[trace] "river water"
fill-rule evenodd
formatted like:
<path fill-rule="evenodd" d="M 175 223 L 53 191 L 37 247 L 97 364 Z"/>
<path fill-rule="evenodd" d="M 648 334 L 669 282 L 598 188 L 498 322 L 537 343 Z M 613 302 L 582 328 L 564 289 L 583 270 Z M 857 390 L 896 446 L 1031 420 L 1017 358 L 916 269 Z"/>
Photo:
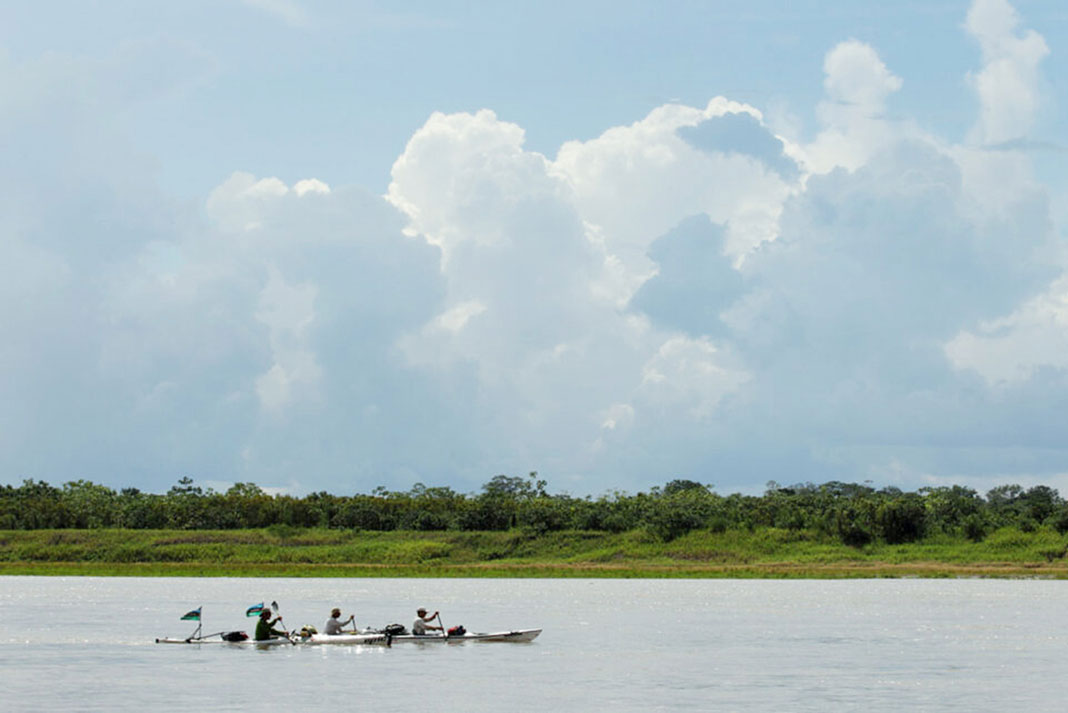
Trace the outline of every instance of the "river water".
<path fill-rule="evenodd" d="M 1068 582 L 1006 580 L 882 580 L 804 581 L 719 580 L 79 578 L 0 577 L 0 709 L 7 711 L 355 710 L 394 711 L 777 711 L 1064 711 L 1061 673 L 1068 667 L 1068 637 L 1060 624 L 1068 611 Z M 311 623 L 321 629 L 333 605 L 356 614 L 358 625 L 410 624 L 419 605 L 440 611 L 446 627 L 461 623 L 471 632 L 543 627 L 542 635 L 530 644 L 397 645 L 386 647 L 292 647 L 170 646 L 154 644 L 156 636 L 187 636 L 196 624 L 178 619 L 187 611 L 203 605 L 204 632 L 254 628 L 255 619 L 243 617 L 248 605 L 276 600 L 289 628 Z"/>

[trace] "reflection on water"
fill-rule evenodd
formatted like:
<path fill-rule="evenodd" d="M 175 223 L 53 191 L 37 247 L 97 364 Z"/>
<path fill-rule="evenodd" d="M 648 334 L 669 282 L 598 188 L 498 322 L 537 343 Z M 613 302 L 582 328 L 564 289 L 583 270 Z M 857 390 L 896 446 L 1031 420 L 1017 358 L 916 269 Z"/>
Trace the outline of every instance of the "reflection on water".
<path fill-rule="evenodd" d="M 1068 605 L 1068 583 L 1036 581 L 927 580 L 800 581 L 300 579 L 79 578 L 0 577 L 0 701 L 10 711 L 279 710 L 355 709 L 370 706 L 377 711 L 709 711 L 1062 711 L 1059 677 L 1068 639 L 1057 626 Z M 289 629 L 310 623 L 321 629 L 333 605 L 355 613 L 358 625 L 410 624 L 419 605 L 440 611 L 445 627 L 462 624 L 471 632 L 543 627 L 545 632 L 533 643 L 377 647 L 257 647 L 156 645 L 156 636 L 186 636 L 196 627 L 179 616 L 203 605 L 204 632 L 255 628 L 243 611 L 253 603 L 277 600 Z"/>

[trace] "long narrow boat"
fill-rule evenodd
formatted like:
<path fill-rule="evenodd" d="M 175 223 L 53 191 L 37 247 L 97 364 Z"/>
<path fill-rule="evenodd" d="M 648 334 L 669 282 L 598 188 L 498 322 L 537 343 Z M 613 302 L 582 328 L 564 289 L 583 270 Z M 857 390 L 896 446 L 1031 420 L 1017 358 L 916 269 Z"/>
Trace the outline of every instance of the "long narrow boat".
<path fill-rule="evenodd" d="M 474 632 L 467 632 L 461 635 L 452 635 L 446 636 L 438 634 L 423 635 L 403 634 L 392 636 L 392 643 L 446 643 L 479 642 L 531 642 L 541 633 L 542 629 L 522 629 L 503 632 L 484 633 Z"/>
<path fill-rule="evenodd" d="M 445 635 L 437 634 L 421 635 L 405 634 L 389 635 L 382 632 L 368 631 L 335 635 L 315 634 L 308 636 L 293 636 L 287 639 L 282 637 L 259 641 L 248 639 L 234 641 L 223 638 L 221 634 L 215 634 L 204 637 L 176 638 L 155 638 L 157 644 L 183 644 L 190 645 L 213 644 L 227 644 L 232 646 L 263 647 L 286 645 L 384 645 L 388 646 L 392 643 L 415 643 L 420 644 L 482 642 L 490 643 L 499 642 L 531 642 L 541 633 L 542 629 L 522 629 L 509 631 L 487 633 L 483 632 L 468 632 L 458 635 Z"/>

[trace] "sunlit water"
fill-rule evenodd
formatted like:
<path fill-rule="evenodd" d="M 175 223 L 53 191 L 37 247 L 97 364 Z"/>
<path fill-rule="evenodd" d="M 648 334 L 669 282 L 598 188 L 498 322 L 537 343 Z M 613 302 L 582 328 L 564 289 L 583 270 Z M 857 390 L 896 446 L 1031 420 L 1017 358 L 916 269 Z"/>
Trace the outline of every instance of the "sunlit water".
<path fill-rule="evenodd" d="M 1060 626 L 1068 611 L 1068 583 L 1035 581 L 933 580 L 798 581 L 62 578 L 0 577 L 0 711 L 306 710 L 453 711 L 1063 711 L 1062 673 L 1068 666 L 1068 638 Z M 187 636 L 196 625 L 178 618 L 188 610 L 203 605 L 205 632 L 255 628 L 243 611 L 253 603 L 277 600 L 289 627 L 310 623 L 321 628 L 332 605 L 356 613 L 358 625 L 410 624 L 418 605 L 441 610 L 445 625 L 463 624 L 471 632 L 543 627 L 543 634 L 530 644 L 397 645 L 390 647 L 277 647 L 266 650 L 225 646 L 170 646 L 154 644 L 155 636 Z"/>

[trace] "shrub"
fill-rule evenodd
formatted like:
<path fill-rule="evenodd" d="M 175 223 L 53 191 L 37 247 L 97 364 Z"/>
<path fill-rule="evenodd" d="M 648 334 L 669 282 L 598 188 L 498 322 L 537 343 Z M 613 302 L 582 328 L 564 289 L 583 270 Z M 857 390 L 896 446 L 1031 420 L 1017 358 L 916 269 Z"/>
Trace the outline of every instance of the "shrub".
<path fill-rule="evenodd" d="M 571 518 L 571 511 L 567 502 L 562 499 L 556 499 L 541 497 L 524 504 L 519 511 L 517 521 L 520 526 L 527 527 L 540 534 L 552 531 L 559 531 L 569 527 Z"/>
<path fill-rule="evenodd" d="M 402 521 L 403 529 L 419 531 L 442 531 L 448 529 L 449 521 L 445 515 L 435 512 L 427 510 L 417 510 L 406 514 Z"/>
<path fill-rule="evenodd" d="M 917 496 L 895 498 L 881 503 L 876 510 L 875 517 L 875 523 L 879 535 L 889 544 L 898 544 L 915 541 L 922 538 L 925 532 L 926 511 L 922 501 Z"/>
<path fill-rule="evenodd" d="M 698 528 L 703 524 L 701 516 L 692 503 L 681 499 L 668 498 L 658 503 L 652 510 L 648 518 L 647 526 L 650 532 L 663 541 L 668 542 L 678 538 Z"/>
<path fill-rule="evenodd" d="M 727 531 L 729 524 L 726 518 L 722 516 L 715 516 L 708 522 L 708 529 L 710 532 L 719 534 Z"/>
<path fill-rule="evenodd" d="M 833 508 L 828 516 L 829 524 L 828 529 L 845 544 L 852 547 L 863 547 L 875 539 L 871 503 L 864 502 L 840 504 Z"/>
<path fill-rule="evenodd" d="M 1061 505 L 1050 518 L 1050 524 L 1058 533 L 1063 534 L 1068 533 L 1068 505 Z"/>
<path fill-rule="evenodd" d="M 986 537 L 989 530 L 989 526 L 986 520 L 980 514 L 974 513 L 965 517 L 962 524 L 963 535 L 973 542 L 980 542 Z"/>

